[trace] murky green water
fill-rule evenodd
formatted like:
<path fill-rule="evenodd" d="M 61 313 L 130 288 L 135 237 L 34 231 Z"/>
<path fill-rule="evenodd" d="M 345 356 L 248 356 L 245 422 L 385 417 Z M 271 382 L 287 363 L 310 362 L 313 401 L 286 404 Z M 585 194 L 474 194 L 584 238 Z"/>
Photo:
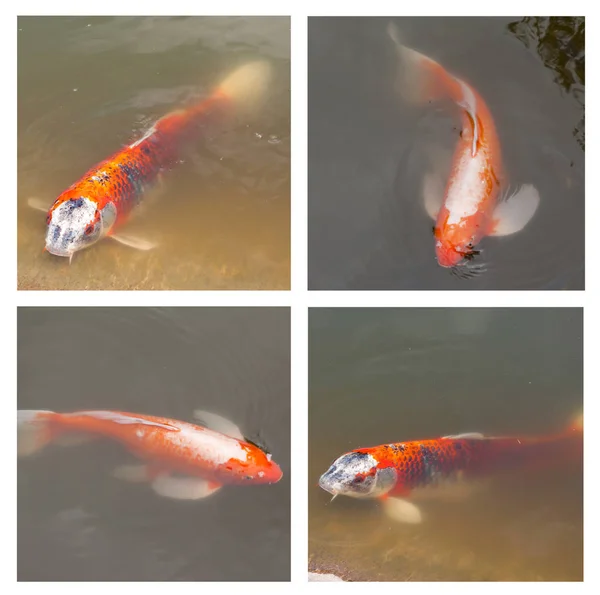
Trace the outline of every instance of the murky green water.
<path fill-rule="evenodd" d="M 430 56 L 477 89 L 487 103 L 497 127 L 510 189 L 531 182 L 540 192 L 540 205 L 533 219 L 520 233 L 500 238 L 484 238 L 479 247 L 484 251 L 477 260 L 487 268 L 486 274 L 467 280 L 456 278 L 436 263 L 431 221 L 423 207 L 422 182 L 434 154 L 454 148 L 460 122 L 454 111 L 441 103 L 420 108 L 405 105 L 396 91 L 397 56 L 386 31 L 390 18 L 309 18 L 309 286 L 313 289 L 580 289 L 584 287 L 584 187 L 585 23 L 583 18 L 501 18 L 394 18 L 404 43 Z"/>
<path fill-rule="evenodd" d="M 52 446 L 32 457 L 18 460 L 18 580 L 135 580 L 139 581 L 256 580 L 290 580 L 290 350 L 289 308 L 71 308 L 20 308 L 18 315 L 18 408 L 23 409 L 47 409 L 64 412 L 88 409 L 112 409 L 192 421 L 194 409 L 213 411 L 234 421 L 248 438 L 265 446 L 283 471 L 283 479 L 274 485 L 226 486 L 205 500 L 179 501 L 158 497 L 149 486 L 124 483 L 110 476 L 114 467 L 135 461 L 118 445 L 105 440 L 73 447 Z"/>
<path fill-rule="evenodd" d="M 290 82 L 289 17 L 28 17 L 18 19 L 18 255 L 19 287 L 23 289 L 285 289 L 289 287 L 290 147 Z M 165 184 L 126 228 L 128 234 L 141 236 L 159 245 L 152 252 L 140 252 L 107 240 L 77 255 L 69 267 L 67 261 L 42 252 L 45 232 L 44 215 L 27 207 L 27 199 L 35 195 L 49 204 L 91 167 L 140 136 L 155 120 L 174 110 L 208 96 L 215 85 L 240 64 L 257 59 L 267 59 L 275 70 L 266 100 L 257 113 L 237 115 L 202 139 L 184 162 L 165 176 Z"/>
<path fill-rule="evenodd" d="M 481 432 L 488 435 L 522 435 L 551 434 L 563 430 L 583 405 L 582 311 L 578 309 L 311 309 L 309 320 L 309 569 L 333 573 L 352 580 L 583 580 L 583 465 L 541 467 L 532 472 L 511 474 L 453 500 L 430 500 L 419 503 L 425 521 L 420 525 L 402 525 L 388 519 L 377 502 L 339 497 L 330 505 L 331 495 L 317 487 L 319 477 L 339 455 L 355 448 L 469 432 Z"/>

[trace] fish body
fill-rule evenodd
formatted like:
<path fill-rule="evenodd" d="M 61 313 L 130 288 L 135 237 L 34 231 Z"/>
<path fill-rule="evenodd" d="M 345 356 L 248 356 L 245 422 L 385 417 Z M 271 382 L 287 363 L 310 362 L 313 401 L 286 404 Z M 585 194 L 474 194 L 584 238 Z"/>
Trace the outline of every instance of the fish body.
<path fill-rule="evenodd" d="M 492 477 L 504 472 L 519 470 L 531 470 L 571 463 L 582 458 L 582 426 L 577 425 L 565 432 L 556 435 L 533 437 L 488 437 L 474 433 L 430 439 L 388 444 L 354 450 L 339 457 L 321 477 L 319 481 L 320 487 L 335 496 L 342 495 L 358 498 L 400 499 L 401 506 L 408 507 L 402 499 L 415 497 L 417 491 L 424 488 L 435 489 L 452 483 Z M 396 502 L 390 502 L 391 507 L 397 506 Z"/>
<path fill-rule="evenodd" d="M 267 63 L 258 62 L 245 65 L 231 75 L 204 101 L 187 109 L 173 112 L 158 120 L 140 139 L 118 151 L 88 171 L 56 199 L 46 214 L 46 240 L 45 249 L 52 254 L 71 258 L 75 252 L 92 245 L 104 237 L 110 237 L 136 248 L 149 249 L 153 245 L 125 236 L 120 236 L 114 233 L 129 217 L 142 200 L 147 190 L 154 186 L 163 172 L 172 168 L 183 156 L 186 148 L 200 136 L 206 123 L 221 119 L 241 103 L 254 102 L 265 90 L 270 72 Z"/>
<path fill-rule="evenodd" d="M 399 57 L 400 69 L 399 85 L 401 94 L 411 103 L 423 103 L 447 98 L 460 108 L 461 122 L 461 133 L 457 141 L 447 179 L 442 178 L 447 168 L 442 165 L 426 174 L 423 185 L 423 197 L 426 210 L 435 221 L 434 232 L 436 258 L 441 266 L 451 268 L 468 263 L 479 251 L 475 248 L 486 235 L 508 235 L 523 229 L 535 212 L 539 203 L 538 191 L 530 184 L 523 185 L 516 193 L 508 197 L 500 142 L 493 117 L 486 102 L 474 87 L 449 72 L 436 61 L 400 43 L 398 32 L 391 24 L 387 31 L 394 42 Z"/>
<path fill-rule="evenodd" d="M 143 463 L 137 466 L 124 466 L 118 470 L 117 476 L 134 481 L 148 481 L 161 495 L 183 498 L 192 494 L 208 495 L 223 485 L 241 485 L 275 483 L 282 477 L 281 469 L 266 452 L 244 439 L 236 426 L 213 414 L 209 414 L 228 434 L 191 423 L 160 417 L 115 411 L 82 411 L 71 413 L 26 410 L 18 412 L 18 451 L 21 456 L 33 454 L 50 443 L 68 443 L 81 437 L 110 439 L 121 444 Z M 186 479 L 172 478 L 172 474 L 184 475 Z"/>

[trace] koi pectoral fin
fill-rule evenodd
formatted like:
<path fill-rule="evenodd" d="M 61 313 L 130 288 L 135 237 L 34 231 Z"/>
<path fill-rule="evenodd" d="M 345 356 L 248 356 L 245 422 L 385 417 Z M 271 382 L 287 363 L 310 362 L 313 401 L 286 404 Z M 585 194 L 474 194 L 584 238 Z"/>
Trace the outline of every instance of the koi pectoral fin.
<path fill-rule="evenodd" d="M 536 188 L 530 184 L 525 184 L 515 193 L 503 201 L 499 203 L 494 212 L 493 219 L 489 235 L 498 236 L 510 235 L 523 229 L 531 219 L 537 210 L 540 200 L 539 194 Z"/>
<path fill-rule="evenodd" d="M 137 237 L 119 234 L 111 234 L 109 237 L 112 239 L 129 247 L 144 251 L 148 251 L 153 249 L 158 245 L 151 242 Z"/>
<path fill-rule="evenodd" d="M 41 199 L 37 197 L 30 197 L 27 201 L 28 206 L 36 210 L 44 212 L 44 213 L 48 212 L 50 205 L 48 202 Z"/>
<path fill-rule="evenodd" d="M 422 515 L 420 509 L 415 505 L 407 500 L 394 497 L 390 497 L 383 500 L 383 506 L 386 514 L 394 520 L 401 523 L 414 524 L 420 524 L 422 521 Z"/>
<path fill-rule="evenodd" d="M 195 410 L 193 413 L 194 418 L 205 425 L 207 428 L 237 439 L 244 441 L 246 440 L 239 427 L 229 420 L 216 414 L 201 410 Z"/>
<path fill-rule="evenodd" d="M 152 489 L 159 495 L 167 498 L 183 500 L 195 500 L 202 499 L 209 496 L 220 489 L 221 485 L 198 478 L 187 477 L 183 478 L 176 478 L 166 475 L 161 475 L 152 480 Z"/>

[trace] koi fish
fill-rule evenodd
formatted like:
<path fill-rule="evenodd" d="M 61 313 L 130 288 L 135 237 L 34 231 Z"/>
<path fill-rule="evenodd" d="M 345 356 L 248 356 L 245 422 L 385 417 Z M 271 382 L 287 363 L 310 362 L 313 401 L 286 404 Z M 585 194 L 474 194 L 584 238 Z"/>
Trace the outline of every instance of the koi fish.
<path fill-rule="evenodd" d="M 484 237 L 510 235 L 523 229 L 536 212 L 539 202 L 539 193 L 532 184 L 524 184 L 511 196 L 508 192 L 499 139 L 492 115 L 485 101 L 475 88 L 446 70 L 441 65 L 430 58 L 401 44 L 396 27 L 390 23 L 387 31 L 395 45 L 400 64 L 399 86 L 401 94 L 410 103 L 424 103 L 440 99 L 449 99 L 461 108 L 462 129 L 452 157 L 449 177 L 444 181 L 442 171 L 433 171 L 426 174 L 423 184 L 423 198 L 426 211 L 435 222 L 434 233 L 437 262 L 443 267 L 454 268 L 466 265 L 481 252 L 475 248 Z"/>
<path fill-rule="evenodd" d="M 217 415 L 203 411 L 194 411 L 194 416 L 213 429 L 181 421 L 160 417 L 115 411 L 82 411 L 71 413 L 59 413 L 35 410 L 19 410 L 17 416 L 18 456 L 32 455 L 51 443 L 69 445 L 95 438 L 106 438 L 122 444 L 129 452 L 142 461 L 140 464 L 119 466 L 112 474 L 119 479 L 135 482 L 148 482 L 156 493 L 167 498 L 196 500 L 209 496 L 225 485 L 269 484 L 278 482 L 282 476 L 282 471 L 269 454 L 245 438 L 235 424 Z"/>
<path fill-rule="evenodd" d="M 422 519 L 421 511 L 411 500 L 417 499 L 424 494 L 436 497 L 434 492 L 457 485 L 465 487 L 470 482 L 492 477 L 501 472 L 533 469 L 581 460 L 583 449 L 583 423 L 582 419 L 566 431 L 556 435 L 533 437 L 487 437 L 479 433 L 467 433 L 439 438 L 380 445 L 373 447 L 356 449 L 337 458 L 319 480 L 320 487 L 335 497 L 341 495 L 357 498 L 382 500 L 386 513 L 396 521 L 409 523 L 420 523 Z"/>
<path fill-rule="evenodd" d="M 175 111 L 158 120 L 140 139 L 121 149 L 88 171 L 56 199 L 49 209 L 37 199 L 30 199 L 29 205 L 46 213 L 46 237 L 45 250 L 54 255 L 72 258 L 75 252 L 93 245 L 106 236 L 132 247 L 146 251 L 154 247 L 152 243 L 116 232 L 141 203 L 147 190 L 158 182 L 162 172 L 174 166 L 181 158 L 185 149 L 201 135 L 203 125 L 208 119 L 221 118 L 233 107 L 256 103 L 265 92 L 270 78 L 270 66 L 265 62 L 254 62 L 241 67 L 224 80 L 206 100 L 185 110 Z"/>

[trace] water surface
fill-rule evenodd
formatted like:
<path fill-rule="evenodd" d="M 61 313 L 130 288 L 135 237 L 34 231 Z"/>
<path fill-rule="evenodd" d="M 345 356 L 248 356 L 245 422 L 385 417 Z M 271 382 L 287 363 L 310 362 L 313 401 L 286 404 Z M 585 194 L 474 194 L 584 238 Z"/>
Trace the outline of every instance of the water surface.
<path fill-rule="evenodd" d="M 64 412 L 86 409 L 114 409 L 191 421 L 194 408 L 212 411 L 235 421 L 247 438 L 266 447 L 283 470 L 283 478 L 275 485 L 226 486 L 204 501 L 177 501 L 158 497 L 149 486 L 122 482 L 110 476 L 113 467 L 135 461 L 119 445 L 101 441 L 73 447 L 49 447 L 34 457 L 18 460 L 18 580 L 34 580 L 290 580 L 290 395 L 289 308 L 247 308 L 157 309 L 151 308 L 20 308 L 18 315 L 18 407 L 22 409 L 47 409 Z"/>
<path fill-rule="evenodd" d="M 583 470 L 579 461 L 571 467 L 555 466 L 506 475 L 488 485 L 474 484 L 471 493 L 453 498 L 418 502 L 425 521 L 420 525 L 402 525 L 388 519 L 377 502 L 356 500 L 340 496 L 330 504 L 331 496 L 317 486 L 319 477 L 339 455 L 356 448 L 470 432 L 481 432 L 487 435 L 525 435 L 550 434 L 564 430 L 583 404 L 582 311 L 578 309 L 464 309 L 311 309 L 309 320 L 309 570 L 335 574 L 349 580 L 568 580 L 583 580 Z"/>
<path fill-rule="evenodd" d="M 313 289 L 583 289 L 584 280 L 584 34 L 584 19 L 501 18 L 310 18 L 309 25 L 309 287 Z M 487 102 L 498 130 L 510 187 L 514 189 L 527 182 L 536 185 L 542 199 L 536 215 L 521 232 L 502 238 L 485 238 L 478 246 L 484 251 L 477 261 L 487 267 L 487 273 L 471 280 L 458 279 L 436 263 L 431 221 L 422 205 L 422 180 L 439 148 L 452 151 L 461 126 L 455 110 L 442 103 L 416 107 L 407 106 L 396 93 L 397 54 L 385 30 L 391 19 L 397 25 L 404 43 L 442 63 L 448 70 L 472 84 Z"/>
<path fill-rule="evenodd" d="M 27 17 L 18 19 L 18 255 L 19 287 L 25 289 L 285 289 L 289 287 L 289 194 L 290 126 L 289 17 Z M 154 251 L 140 252 L 106 240 L 75 256 L 71 267 L 66 260 L 43 253 L 45 229 L 43 213 L 29 209 L 27 199 L 33 195 L 51 204 L 56 197 L 94 165 L 142 135 L 159 117 L 208 96 L 215 85 L 237 66 L 256 59 L 266 59 L 273 65 L 274 73 L 266 100 L 257 113 L 238 115 L 224 125 L 211 128 L 181 165 L 165 176 L 164 185 L 149 196 L 148 203 L 127 227 L 127 234 L 141 236 L 159 245 Z"/>

